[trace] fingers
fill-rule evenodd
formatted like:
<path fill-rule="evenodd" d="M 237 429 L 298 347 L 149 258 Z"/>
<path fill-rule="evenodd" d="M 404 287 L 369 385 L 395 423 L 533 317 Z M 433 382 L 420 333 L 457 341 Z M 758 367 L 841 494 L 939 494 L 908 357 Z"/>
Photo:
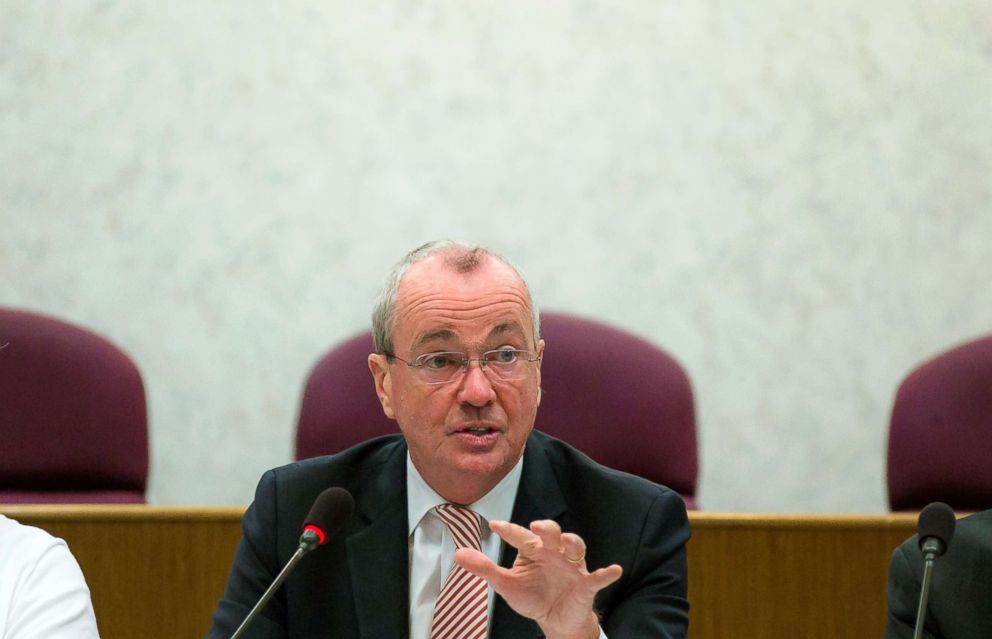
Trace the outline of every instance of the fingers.
<path fill-rule="evenodd" d="M 491 521 L 490 526 L 491 530 L 499 535 L 504 541 L 518 550 L 523 556 L 529 556 L 540 550 L 543 545 L 540 537 L 529 530 L 519 525 L 504 521 Z"/>
<path fill-rule="evenodd" d="M 563 535 L 559 525 L 554 520 L 539 520 L 531 523 L 529 529 L 512 523 L 501 521 L 490 522 L 490 528 L 508 543 L 517 549 L 523 557 L 532 557 L 542 549 L 547 549 L 557 553 L 564 552 Z"/>
<path fill-rule="evenodd" d="M 563 533 L 558 523 L 552 520 L 539 520 L 531 523 L 528 529 L 518 525 L 502 521 L 492 521 L 489 527 L 509 544 L 518 549 L 521 555 L 529 558 L 544 549 L 563 555 L 574 566 L 584 566 L 586 551 L 586 544 L 580 536 L 572 533 Z"/>
<path fill-rule="evenodd" d="M 454 557 L 455 563 L 471 573 L 485 580 L 495 587 L 501 576 L 501 571 L 506 570 L 499 567 L 483 553 L 477 550 L 468 548 L 463 548 L 456 551 Z"/>
<path fill-rule="evenodd" d="M 577 535 L 570 533 L 562 533 L 561 538 L 562 549 L 566 559 L 574 565 L 584 565 L 586 550 L 585 542 Z"/>
<path fill-rule="evenodd" d="M 531 523 L 530 530 L 540 538 L 543 547 L 562 554 L 569 563 L 578 566 L 584 566 L 586 547 L 584 540 L 574 533 L 562 533 L 560 526 L 552 520 L 539 520 Z"/>
<path fill-rule="evenodd" d="M 587 576 L 590 578 L 592 587 L 597 591 L 602 589 L 617 581 L 621 576 L 623 571 L 621 566 L 614 564 L 607 567 L 598 569 Z"/>
<path fill-rule="evenodd" d="M 552 520 L 539 520 L 530 523 L 530 531 L 537 535 L 540 539 L 543 547 L 560 553 L 563 549 L 562 533 L 560 526 Z"/>

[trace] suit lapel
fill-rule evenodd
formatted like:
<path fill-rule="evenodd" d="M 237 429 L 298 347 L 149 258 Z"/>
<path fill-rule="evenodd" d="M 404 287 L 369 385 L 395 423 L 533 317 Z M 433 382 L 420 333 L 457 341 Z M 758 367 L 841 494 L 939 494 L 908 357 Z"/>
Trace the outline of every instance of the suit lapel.
<path fill-rule="evenodd" d="M 561 524 L 567 511 L 567 506 L 556 477 L 546 455 L 543 444 L 532 434 L 529 438 L 525 451 L 522 471 L 511 522 L 526 527 L 533 521 L 541 519 L 553 519 Z M 543 636 L 535 622 L 514 612 L 501 597 L 497 596 L 494 605 L 491 638 L 496 639 L 514 639 Z M 507 568 L 512 566 L 517 554 L 516 549 L 504 543 L 500 565 Z"/>
<path fill-rule="evenodd" d="M 406 446 L 398 446 L 384 465 L 377 466 L 365 481 L 371 488 L 356 506 L 356 516 L 361 516 L 365 525 L 346 540 L 349 569 L 361 637 L 371 639 L 385 637 L 400 638 L 409 636 L 409 554 L 407 530 L 406 473 Z M 553 519 L 562 524 L 568 510 L 559 485 L 540 440 L 531 435 L 526 448 L 520 482 L 511 520 L 525 527 L 536 519 Z M 542 636 L 536 623 L 515 613 L 498 595 L 494 604 L 491 639 L 523 639 Z M 517 556 L 516 550 L 504 544 L 500 565 L 509 568 Z"/>
<path fill-rule="evenodd" d="M 400 446 L 385 464 L 376 468 L 374 476 L 365 479 L 373 488 L 365 494 L 357 508 L 367 525 L 347 539 L 347 551 L 356 611 L 361 638 L 407 637 L 409 632 L 408 541 L 406 532 L 408 527 L 406 492 L 406 446 Z"/>

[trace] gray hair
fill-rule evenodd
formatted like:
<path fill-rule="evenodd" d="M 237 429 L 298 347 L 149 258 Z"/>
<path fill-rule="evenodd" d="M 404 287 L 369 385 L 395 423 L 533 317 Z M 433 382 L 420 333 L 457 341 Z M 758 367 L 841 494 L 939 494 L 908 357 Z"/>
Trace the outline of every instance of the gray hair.
<path fill-rule="evenodd" d="M 540 339 L 540 329 L 539 312 L 525 280 L 516 267 L 506 258 L 480 245 L 458 240 L 436 240 L 427 243 L 411 251 L 398 262 L 387 275 L 376 299 L 372 315 L 372 333 L 375 352 L 389 356 L 394 355 L 394 347 L 391 334 L 399 288 L 402 278 L 410 266 L 438 254 L 451 254 L 451 259 L 445 263 L 457 272 L 466 273 L 472 272 L 482 264 L 482 258 L 487 256 L 498 260 L 513 270 L 523 283 L 530 303 L 532 324 L 535 343 Z"/>

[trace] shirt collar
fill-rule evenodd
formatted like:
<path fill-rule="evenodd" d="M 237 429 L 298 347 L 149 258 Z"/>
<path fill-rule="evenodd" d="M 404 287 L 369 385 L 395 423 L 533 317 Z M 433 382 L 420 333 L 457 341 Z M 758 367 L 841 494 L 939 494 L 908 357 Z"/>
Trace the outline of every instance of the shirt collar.
<path fill-rule="evenodd" d="M 498 520 L 510 521 L 522 471 L 523 454 L 506 476 L 484 496 L 467 507 L 479 515 L 487 522 Z M 447 501 L 432 489 L 422 477 L 413 463 L 408 451 L 406 469 L 407 479 L 408 533 L 412 534 L 423 518 L 430 510 Z"/>

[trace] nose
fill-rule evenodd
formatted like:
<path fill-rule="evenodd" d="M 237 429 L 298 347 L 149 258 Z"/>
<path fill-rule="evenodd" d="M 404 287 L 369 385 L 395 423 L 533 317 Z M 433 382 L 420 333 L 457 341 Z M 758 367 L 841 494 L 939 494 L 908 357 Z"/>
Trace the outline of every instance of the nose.
<path fill-rule="evenodd" d="M 495 401 L 495 391 L 491 381 L 478 361 L 470 361 L 459 382 L 458 402 L 481 408 Z"/>

